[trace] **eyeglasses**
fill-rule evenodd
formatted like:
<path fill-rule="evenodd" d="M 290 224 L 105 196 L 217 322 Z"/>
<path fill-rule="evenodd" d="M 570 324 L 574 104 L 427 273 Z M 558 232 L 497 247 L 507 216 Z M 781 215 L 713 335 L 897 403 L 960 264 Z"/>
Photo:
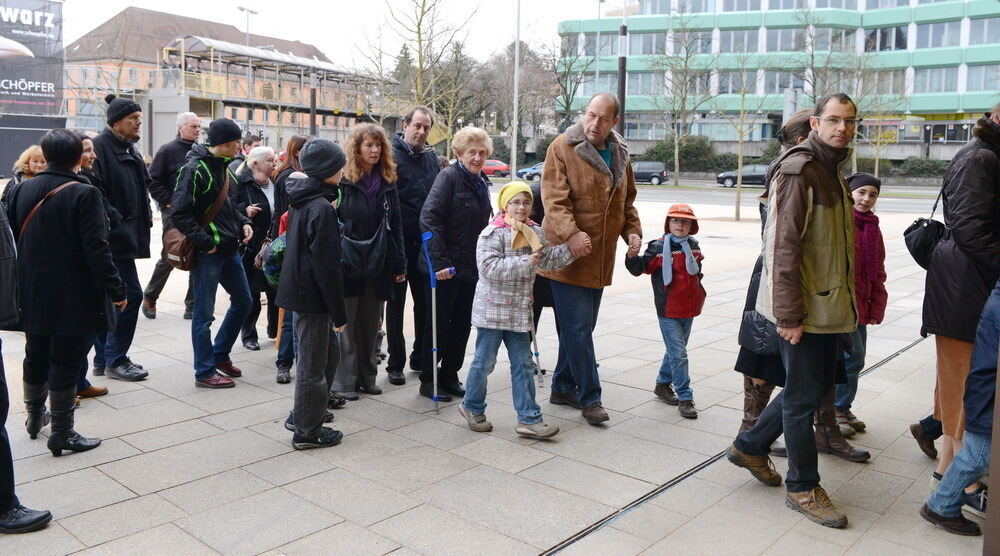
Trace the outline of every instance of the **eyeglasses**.
<path fill-rule="evenodd" d="M 529 201 L 521 201 L 513 200 L 508 202 L 508 205 L 512 205 L 516 207 L 531 207 L 533 202 Z"/>
<path fill-rule="evenodd" d="M 860 118 L 850 118 L 844 119 L 833 117 L 816 117 L 816 119 L 823 121 L 829 124 L 834 126 L 838 126 L 842 123 L 846 126 L 853 127 L 861 123 L 864 120 Z"/>

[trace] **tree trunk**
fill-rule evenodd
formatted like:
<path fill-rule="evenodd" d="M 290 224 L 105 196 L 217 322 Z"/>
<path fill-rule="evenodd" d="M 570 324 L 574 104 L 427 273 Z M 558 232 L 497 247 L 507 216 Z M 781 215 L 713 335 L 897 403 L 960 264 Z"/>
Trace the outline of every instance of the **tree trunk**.
<path fill-rule="evenodd" d="M 744 139 L 742 134 L 739 135 L 738 150 L 737 179 L 736 184 L 735 206 L 734 217 L 735 221 L 741 221 L 741 208 L 742 178 L 742 172 L 744 161 Z"/>

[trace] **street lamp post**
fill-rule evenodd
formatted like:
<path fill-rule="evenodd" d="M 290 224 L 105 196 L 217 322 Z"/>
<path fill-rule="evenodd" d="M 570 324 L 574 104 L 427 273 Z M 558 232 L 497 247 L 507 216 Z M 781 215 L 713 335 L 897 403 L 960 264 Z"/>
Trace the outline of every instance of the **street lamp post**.
<path fill-rule="evenodd" d="M 516 176 L 519 128 L 520 124 L 519 117 L 519 90 L 520 78 L 519 74 L 520 42 L 520 9 L 521 1 L 517 0 L 516 11 L 515 45 L 514 54 L 514 87 L 513 110 L 513 124 L 510 166 L 511 173 Z"/>
<path fill-rule="evenodd" d="M 249 31 L 249 21 L 251 15 L 258 15 L 257 11 L 242 6 L 238 6 L 239 10 L 246 13 L 246 23 L 245 34 L 246 46 L 250 46 Z"/>
<path fill-rule="evenodd" d="M 623 137 L 625 136 L 625 115 L 626 93 L 626 80 L 627 76 L 626 71 L 628 48 L 627 12 L 629 1 L 623 1 L 622 22 L 619 31 L 618 81 L 618 96 L 620 104 L 619 122 L 617 128 L 618 133 Z"/>

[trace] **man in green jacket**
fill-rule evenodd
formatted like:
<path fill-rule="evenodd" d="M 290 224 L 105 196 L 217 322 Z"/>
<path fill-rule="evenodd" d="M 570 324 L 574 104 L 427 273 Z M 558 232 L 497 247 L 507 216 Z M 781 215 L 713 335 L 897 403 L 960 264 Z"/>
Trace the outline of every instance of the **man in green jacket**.
<path fill-rule="evenodd" d="M 766 202 L 768 211 L 763 244 L 763 267 L 756 309 L 778 327 L 779 352 L 787 374 L 785 388 L 767 407 L 754 427 L 738 436 L 727 453 L 729 461 L 750 471 L 755 478 L 774 487 L 782 483 L 767 455 L 772 442 L 784 432 L 788 455 L 786 506 L 804 514 L 811 520 L 828 527 L 843 528 L 848 518 L 834 506 L 820 484 L 811 417 L 833 385 L 838 352 L 838 335 L 856 330 L 857 318 L 854 290 L 854 244 L 851 196 L 840 169 L 847 157 L 858 121 L 856 106 L 847 95 L 840 93 L 819 98 L 810 121 L 813 130 L 803 143 L 786 151 L 776 162 Z"/>

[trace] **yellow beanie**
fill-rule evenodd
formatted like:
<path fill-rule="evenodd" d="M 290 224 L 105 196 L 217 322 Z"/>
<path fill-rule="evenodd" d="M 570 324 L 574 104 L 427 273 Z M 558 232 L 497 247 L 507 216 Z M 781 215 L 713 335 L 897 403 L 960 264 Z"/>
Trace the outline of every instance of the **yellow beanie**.
<path fill-rule="evenodd" d="M 521 193 L 526 193 L 533 201 L 533 196 L 530 187 L 525 183 L 521 181 L 513 181 L 500 188 L 498 195 L 498 205 L 499 211 L 504 212 L 508 203 L 512 198 Z"/>

